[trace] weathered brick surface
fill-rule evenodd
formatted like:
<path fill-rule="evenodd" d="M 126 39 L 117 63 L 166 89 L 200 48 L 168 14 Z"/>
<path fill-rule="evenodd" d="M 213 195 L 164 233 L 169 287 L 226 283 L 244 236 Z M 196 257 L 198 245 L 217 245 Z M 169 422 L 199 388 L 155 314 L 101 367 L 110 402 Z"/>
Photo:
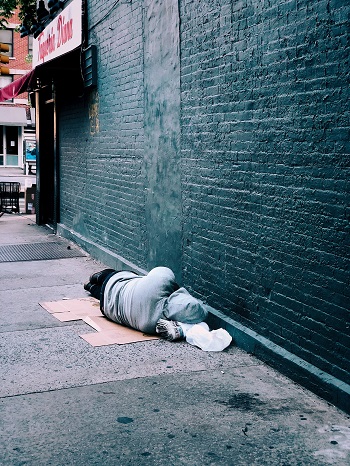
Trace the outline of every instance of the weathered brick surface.
<path fill-rule="evenodd" d="M 183 285 L 213 306 L 326 372 L 349 383 L 349 229 L 348 225 L 349 133 L 349 7 L 347 2 L 332 0 L 296 0 L 273 2 L 269 0 L 209 1 L 180 0 L 181 134 L 177 181 L 164 177 L 176 170 L 167 168 L 164 141 L 171 131 L 162 125 L 162 113 L 168 110 L 165 92 L 150 116 L 144 112 L 152 106 L 148 100 L 154 68 L 147 74 L 148 95 L 145 91 L 144 63 L 156 63 L 146 55 L 155 53 L 149 41 L 145 50 L 143 21 L 147 21 L 143 1 L 119 2 L 89 2 L 89 42 L 98 46 L 98 89 L 87 97 L 60 103 L 61 223 L 141 267 L 148 268 L 149 258 L 168 233 L 166 229 L 157 235 L 157 225 L 167 226 L 160 215 L 171 215 L 178 220 L 178 212 L 167 214 L 155 188 L 171 184 L 180 192 L 167 191 L 182 207 L 182 252 L 177 259 L 183 274 Z M 159 143 L 152 140 L 152 130 L 144 125 L 151 120 L 157 123 Z M 148 231 L 152 211 L 156 220 Z M 156 170 L 156 176 L 145 171 Z"/>
<path fill-rule="evenodd" d="M 32 65 L 31 60 L 28 56 L 29 51 L 28 48 L 29 43 L 28 41 L 28 37 L 20 38 L 20 33 L 16 27 L 13 32 L 13 56 L 14 60 L 11 59 L 9 66 L 11 69 L 30 70 L 32 69 Z M 18 10 L 16 10 L 13 16 L 9 21 L 9 24 L 19 27 L 21 23 L 18 16 Z"/>
<path fill-rule="evenodd" d="M 141 172 L 143 143 L 143 84 L 142 9 L 139 2 L 122 3 L 113 9 L 113 1 L 92 3 L 89 15 L 89 25 L 92 43 L 98 46 L 98 89 L 86 97 L 83 106 L 81 100 L 66 102 L 61 112 L 60 130 L 61 138 L 60 146 L 61 158 L 61 222 L 92 240 L 140 266 L 144 266 L 144 217 L 142 212 L 143 206 L 144 187 L 140 176 Z M 111 15 L 105 15 L 112 9 Z"/>
<path fill-rule="evenodd" d="M 348 3 L 337 1 L 285 1 L 279 2 L 244 0 L 237 2 L 223 0 L 201 2 L 182 0 L 180 4 L 181 34 L 182 167 L 184 227 L 184 280 L 192 290 L 211 304 L 287 349 L 331 374 L 349 382 L 349 234 L 347 218 L 349 166 L 349 44 Z"/>

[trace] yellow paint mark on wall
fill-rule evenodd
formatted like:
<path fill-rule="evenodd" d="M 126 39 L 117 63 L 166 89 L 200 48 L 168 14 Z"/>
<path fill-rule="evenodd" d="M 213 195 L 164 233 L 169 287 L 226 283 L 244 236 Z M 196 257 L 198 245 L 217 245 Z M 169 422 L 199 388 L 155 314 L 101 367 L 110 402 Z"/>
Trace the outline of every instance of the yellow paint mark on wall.
<path fill-rule="evenodd" d="M 91 135 L 98 133 L 99 133 L 99 96 L 97 90 L 93 90 L 90 95 L 89 110 L 90 132 Z"/>

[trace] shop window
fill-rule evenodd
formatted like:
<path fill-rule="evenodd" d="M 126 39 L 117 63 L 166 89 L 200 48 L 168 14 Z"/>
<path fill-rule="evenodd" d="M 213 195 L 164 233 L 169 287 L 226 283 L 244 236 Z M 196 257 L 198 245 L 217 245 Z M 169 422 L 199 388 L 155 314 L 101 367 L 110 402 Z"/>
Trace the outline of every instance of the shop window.
<path fill-rule="evenodd" d="M 33 35 L 29 35 L 28 38 L 28 55 L 33 55 Z"/>
<path fill-rule="evenodd" d="M 11 58 L 12 57 L 14 56 L 13 47 L 13 31 L 12 29 L 8 29 L 4 30 L 0 29 L 0 43 L 3 43 L 9 45 L 9 50 L 8 54 Z"/>
<path fill-rule="evenodd" d="M 0 89 L 4 87 L 13 82 L 13 76 L 5 75 L 0 75 Z M 13 102 L 13 99 L 7 99 L 6 102 Z"/>
<path fill-rule="evenodd" d="M 13 77 L 12 76 L 4 75 L 0 75 L 0 89 L 6 86 L 11 83 L 12 83 L 13 79 Z"/>

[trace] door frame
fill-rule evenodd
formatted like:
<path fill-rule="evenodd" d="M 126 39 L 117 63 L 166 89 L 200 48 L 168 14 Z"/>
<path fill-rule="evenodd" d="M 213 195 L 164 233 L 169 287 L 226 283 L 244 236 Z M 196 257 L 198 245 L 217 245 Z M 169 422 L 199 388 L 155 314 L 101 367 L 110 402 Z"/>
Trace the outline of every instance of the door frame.
<path fill-rule="evenodd" d="M 59 167 L 58 144 L 57 112 L 55 84 L 53 78 L 50 83 L 44 85 L 35 93 L 36 109 L 36 130 L 37 152 L 37 197 L 36 224 L 46 224 L 56 232 L 59 221 L 60 214 L 59 189 Z"/>

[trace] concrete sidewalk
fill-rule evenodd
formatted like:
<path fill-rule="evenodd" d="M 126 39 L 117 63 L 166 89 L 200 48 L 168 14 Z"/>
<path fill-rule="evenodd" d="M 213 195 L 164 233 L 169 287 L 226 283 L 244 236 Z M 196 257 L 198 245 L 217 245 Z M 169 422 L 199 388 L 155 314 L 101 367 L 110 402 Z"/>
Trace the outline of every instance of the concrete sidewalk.
<path fill-rule="evenodd" d="M 26 187 L 30 187 L 34 184 L 36 184 L 36 174 L 25 174 L 24 169 L 17 167 L 0 167 L 0 181 L 4 181 L 17 182 L 21 183 L 21 190 L 23 191 Z"/>
<path fill-rule="evenodd" d="M 94 331 L 82 321 L 60 323 L 40 306 L 40 302 L 88 296 L 82 286 L 89 274 L 105 266 L 87 255 L 62 259 L 8 262 L 0 262 L 0 316 L 1 320 L 0 357 L 0 464 L 5 466 L 127 465 L 260 465 L 348 465 L 350 461 L 350 417 L 270 368 L 254 357 L 233 346 L 221 353 L 206 353 L 183 342 L 177 343 L 156 340 L 133 344 L 92 347 L 78 335 Z M 58 242 L 73 250 L 76 246 L 52 234 L 50 230 L 36 225 L 34 216 L 4 214 L 0 219 L 0 253 L 5 245 L 31 244 L 44 248 L 49 242 Z"/>

